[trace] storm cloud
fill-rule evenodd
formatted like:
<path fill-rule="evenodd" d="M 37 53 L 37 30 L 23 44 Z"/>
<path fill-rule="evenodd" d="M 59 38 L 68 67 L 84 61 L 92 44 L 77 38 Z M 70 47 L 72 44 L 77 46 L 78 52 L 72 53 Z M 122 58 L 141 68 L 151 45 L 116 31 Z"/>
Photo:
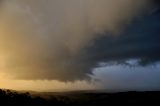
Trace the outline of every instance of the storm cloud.
<path fill-rule="evenodd" d="M 158 10 L 150 11 L 149 9 L 154 7 L 151 7 L 152 2 L 147 0 L 37 0 L 5 0 L 1 2 L 0 17 L 0 68 L 3 73 L 9 74 L 11 78 L 22 79 L 44 79 L 66 81 L 84 80 L 89 79 L 93 68 L 97 67 L 99 62 L 124 61 L 130 59 L 138 59 L 145 60 L 159 60 L 159 47 L 160 49 L 159 40 L 159 24 L 158 15 L 153 13 Z M 147 14 L 146 11 L 149 11 L 149 15 L 143 16 L 143 13 Z"/>
<path fill-rule="evenodd" d="M 159 21 L 160 15 L 160 9 L 158 9 L 153 13 L 149 15 L 145 16 L 141 19 L 136 20 L 131 23 L 129 27 L 126 28 L 126 32 L 125 30 L 121 35 L 117 37 L 107 36 L 102 37 L 98 39 L 97 40 L 95 44 L 91 49 L 90 47 L 90 51 L 94 52 L 90 57 L 95 61 L 111 62 L 121 63 L 125 64 L 125 61 L 131 59 L 137 59 L 140 66 L 141 65 L 146 65 L 151 64 L 160 60 L 160 34 L 160 19 Z"/>

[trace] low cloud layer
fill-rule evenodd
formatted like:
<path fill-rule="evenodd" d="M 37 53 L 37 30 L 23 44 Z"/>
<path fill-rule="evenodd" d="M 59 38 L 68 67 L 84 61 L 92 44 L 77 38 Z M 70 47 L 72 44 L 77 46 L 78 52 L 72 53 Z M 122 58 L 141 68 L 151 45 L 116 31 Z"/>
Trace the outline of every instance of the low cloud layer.
<path fill-rule="evenodd" d="M 89 56 L 94 60 L 91 61 L 102 61 L 107 63 L 110 62 L 126 64 L 126 60 L 133 59 L 137 59 L 137 61 L 139 64 L 140 65 L 146 65 L 151 64 L 160 60 L 160 22 L 159 17 L 160 19 L 160 12 L 158 8 L 155 12 L 151 14 L 146 16 L 139 20 L 133 21 L 130 25 L 121 35 L 117 37 L 107 36 L 102 37 L 98 39 L 97 38 L 95 45 L 91 48 L 88 50 L 91 52 L 95 52 Z"/>
<path fill-rule="evenodd" d="M 151 59 L 154 57 L 159 60 L 158 52 L 159 54 L 159 36 L 158 23 L 154 21 L 156 24 L 151 23 L 152 19 L 148 18 L 143 21 L 137 21 L 126 31 L 125 28 L 131 24 L 135 18 L 140 18 L 139 15 L 149 8 L 151 1 L 145 0 L 37 0 L 2 0 L 0 11 L 0 68 L 2 72 L 11 75 L 12 78 L 21 79 L 48 79 L 64 81 L 69 81 L 89 79 L 92 74 L 92 69 L 100 62 L 106 62 L 124 60 L 132 58 L 145 59 Z M 153 25 L 146 25 L 148 21 Z M 156 15 L 151 18 L 156 18 Z M 139 28 L 133 27 L 138 26 Z"/>

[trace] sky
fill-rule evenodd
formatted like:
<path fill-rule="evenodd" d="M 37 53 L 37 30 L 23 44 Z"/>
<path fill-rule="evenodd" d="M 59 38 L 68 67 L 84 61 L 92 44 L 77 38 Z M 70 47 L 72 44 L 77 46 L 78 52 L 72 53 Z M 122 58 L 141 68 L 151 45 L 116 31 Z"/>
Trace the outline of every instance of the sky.
<path fill-rule="evenodd" d="M 160 9 L 158 0 L 44 0 L 1 0 L 0 3 L 0 87 L 4 88 L 20 90 L 50 91 L 65 90 L 104 90 L 104 89 L 113 91 L 116 90 L 160 90 L 160 78 L 158 77 L 160 74 L 160 34 Z"/>

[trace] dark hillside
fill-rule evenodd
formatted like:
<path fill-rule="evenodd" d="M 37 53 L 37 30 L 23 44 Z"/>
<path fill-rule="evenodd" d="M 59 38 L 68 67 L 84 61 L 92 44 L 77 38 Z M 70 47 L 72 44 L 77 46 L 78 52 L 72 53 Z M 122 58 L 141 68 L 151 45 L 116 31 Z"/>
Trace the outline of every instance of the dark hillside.
<path fill-rule="evenodd" d="M 88 105 L 115 105 L 113 104 L 122 105 L 131 105 L 148 104 L 152 105 L 157 104 L 155 105 L 160 105 L 160 92 L 157 91 L 153 92 L 130 92 L 112 93 L 88 93 L 84 92 L 80 93 L 73 92 L 67 93 L 60 93 L 56 95 L 55 95 L 51 93 L 49 97 L 49 98 L 46 99 L 44 93 L 44 97 L 40 96 L 32 96 L 28 93 L 21 93 L 13 92 L 9 90 L 0 90 L 0 106 L 44 106 L 65 105 L 63 106 L 70 105 Z"/>

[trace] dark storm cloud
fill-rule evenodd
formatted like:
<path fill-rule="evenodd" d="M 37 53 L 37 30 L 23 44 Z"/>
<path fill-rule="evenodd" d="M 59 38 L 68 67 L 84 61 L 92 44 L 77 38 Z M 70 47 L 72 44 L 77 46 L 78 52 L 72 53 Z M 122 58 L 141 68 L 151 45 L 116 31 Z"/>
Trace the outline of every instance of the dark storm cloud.
<path fill-rule="evenodd" d="M 91 51 L 95 53 L 90 55 L 92 59 L 93 57 L 93 61 L 99 61 L 108 62 L 112 61 L 121 62 L 125 60 L 132 59 L 138 59 L 140 64 L 143 65 L 144 65 L 155 62 L 160 60 L 160 17 L 160 13 L 159 11 L 160 9 L 157 9 L 156 11 L 149 16 L 145 16 L 133 22 L 132 23 L 126 30 L 125 32 L 120 35 L 122 36 L 117 37 L 107 36 L 101 37 L 103 38 L 98 39 L 94 46 L 94 47 L 91 48 Z"/>
<path fill-rule="evenodd" d="M 156 5 L 160 5 L 160 1 L 158 0 L 153 0 L 154 4 Z"/>
<path fill-rule="evenodd" d="M 2 72 L 8 74 L 12 77 L 18 79 L 27 79 L 31 80 L 44 79 L 66 81 L 71 81 L 89 79 L 92 74 L 92 69 L 97 67 L 97 63 L 123 60 L 127 60 L 133 58 L 147 60 L 147 59 L 152 60 L 158 59 L 159 47 L 159 38 L 158 34 L 159 32 L 158 19 L 156 15 L 149 16 L 143 19 L 141 13 L 148 11 L 151 7 L 155 10 L 149 13 L 154 14 L 157 8 L 153 8 L 152 2 L 148 0 L 4 0 L 0 16 L 0 68 Z M 133 22 L 134 24 L 130 25 L 131 21 L 136 18 L 140 21 Z M 123 32 L 127 25 L 129 27 Z M 111 34 L 106 34 L 105 32 L 109 33 Z"/>

